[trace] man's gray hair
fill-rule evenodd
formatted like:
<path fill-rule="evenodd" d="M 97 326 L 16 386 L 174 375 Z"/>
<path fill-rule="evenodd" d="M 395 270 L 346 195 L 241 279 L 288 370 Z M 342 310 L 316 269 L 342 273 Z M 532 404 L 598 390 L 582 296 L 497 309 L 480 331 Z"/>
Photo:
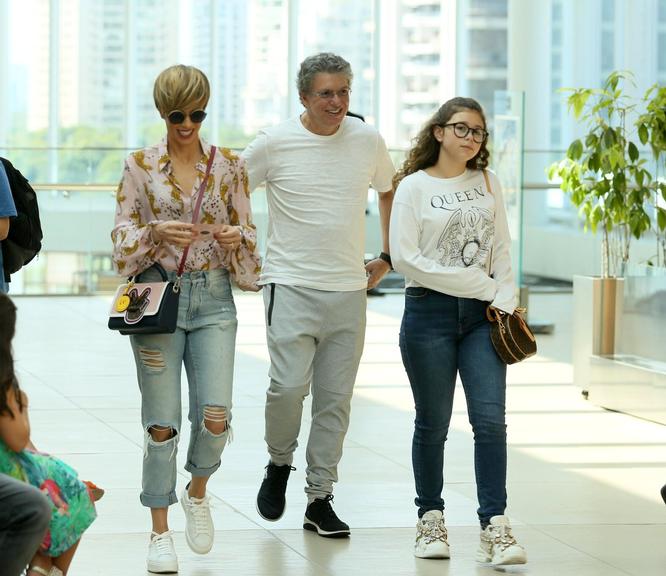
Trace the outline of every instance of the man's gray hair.
<path fill-rule="evenodd" d="M 301 63 L 297 79 L 297 87 L 300 94 L 307 94 L 311 89 L 316 74 L 321 72 L 332 74 L 345 74 L 351 86 L 353 75 L 350 64 L 342 57 L 332 53 L 325 52 L 308 57 Z"/>

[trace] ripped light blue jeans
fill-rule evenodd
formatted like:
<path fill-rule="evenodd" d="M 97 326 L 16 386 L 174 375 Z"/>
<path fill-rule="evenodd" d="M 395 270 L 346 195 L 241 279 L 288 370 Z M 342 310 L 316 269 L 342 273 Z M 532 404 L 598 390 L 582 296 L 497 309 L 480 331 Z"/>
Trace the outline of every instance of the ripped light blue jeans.
<path fill-rule="evenodd" d="M 144 433 L 144 450 L 141 501 L 143 505 L 152 508 L 164 508 L 178 501 L 175 490 L 177 474 L 176 456 L 181 426 L 181 371 L 184 363 L 189 387 L 189 417 L 191 432 L 185 469 L 194 476 L 209 477 L 219 468 L 221 455 L 227 442 L 230 431 L 235 340 L 237 327 L 236 311 L 227 270 L 215 269 L 184 274 L 182 279 L 177 328 L 174 334 L 150 334 L 130 336 L 142 399 L 142 422 Z M 161 442 L 155 441 L 148 431 L 152 428 L 173 430 L 172 438 Z M 225 430 L 219 434 L 212 433 L 206 426 L 204 421 L 217 422 L 226 421 Z M 139 276 L 140 281 L 159 281 L 159 274 L 150 268 Z M 169 278 L 173 280 L 176 273 L 168 272 Z"/>

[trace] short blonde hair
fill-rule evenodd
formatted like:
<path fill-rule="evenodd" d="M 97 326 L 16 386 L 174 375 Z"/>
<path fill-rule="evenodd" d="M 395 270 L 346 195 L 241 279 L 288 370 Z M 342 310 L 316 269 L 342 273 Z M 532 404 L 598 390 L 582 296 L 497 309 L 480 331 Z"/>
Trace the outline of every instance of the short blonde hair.
<path fill-rule="evenodd" d="M 210 95 L 210 86 L 206 75 L 200 70 L 194 67 L 179 64 L 170 67 L 162 71 L 157 77 L 154 84 L 153 95 L 155 104 L 162 117 L 175 110 L 183 110 L 194 106 L 203 109 L 207 106 Z"/>

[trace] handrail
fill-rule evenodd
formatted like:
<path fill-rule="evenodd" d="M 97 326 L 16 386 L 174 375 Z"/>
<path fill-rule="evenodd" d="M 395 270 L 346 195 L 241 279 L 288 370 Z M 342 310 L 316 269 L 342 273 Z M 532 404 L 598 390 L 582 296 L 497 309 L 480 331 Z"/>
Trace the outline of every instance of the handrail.
<path fill-rule="evenodd" d="M 32 188 L 37 191 L 44 190 L 59 190 L 71 192 L 82 191 L 95 191 L 114 192 L 117 190 L 118 184 L 85 184 L 63 183 L 53 183 L 39 184 L 31 183 Z"/>
<path fill-rule="evenodd" d="M 60 183 L 31 183 L 31 185 L 36 191 L 57 190 L 72 192 L 85 192 L 90 191 L 111 192 L 115 193 L 119 184 L 112 183 L 90 184 Z M 541 182 L 523 183 L 523 190 L 544 190 L 548 189 L 559 188 L 559 184 L 555 183 Z"/>

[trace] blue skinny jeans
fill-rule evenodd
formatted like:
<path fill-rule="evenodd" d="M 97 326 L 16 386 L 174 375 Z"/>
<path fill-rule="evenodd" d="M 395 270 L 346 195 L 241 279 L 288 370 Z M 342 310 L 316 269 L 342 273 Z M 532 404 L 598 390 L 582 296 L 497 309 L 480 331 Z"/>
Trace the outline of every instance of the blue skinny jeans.
<path fill-rule="evenodd" d="M 400 345 L 403 362 L 412 388 L 416 411 L 412 450 L 412 458 L 417 497 L 418 517 L 430 510 L 444 510 L 444 501 L 442 497 L 444 449 L 450 423 L 457 373 L 461 379 L 467 403 L 468 415 L 474 433 L 474 462 L 479 507 L 477 511 L 481 524 L 484 528 L 492 516 L 504 514 L 506 506 L 506 471 L 507 461 L 505 416 L 506 366 L 498 357 L 492 345 L 485 310 L 488 303 L 479 300 L 454 297 L 421 287 L 406 288 L 405 308 L 400 331 Z"/>

